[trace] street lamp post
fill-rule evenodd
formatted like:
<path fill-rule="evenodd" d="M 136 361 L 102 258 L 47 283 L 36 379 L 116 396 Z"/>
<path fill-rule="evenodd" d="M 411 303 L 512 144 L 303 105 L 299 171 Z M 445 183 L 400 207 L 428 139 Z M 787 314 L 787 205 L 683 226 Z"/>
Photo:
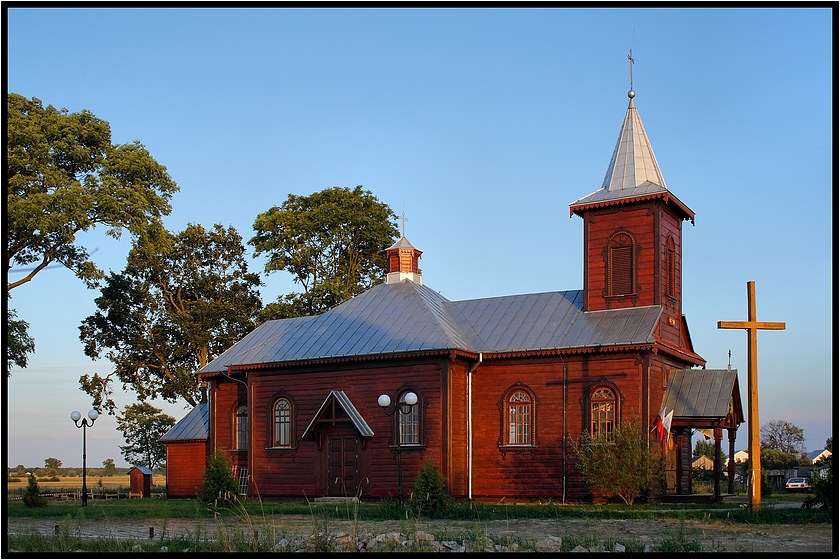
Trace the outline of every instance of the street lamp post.
<path fill-rule="evenodd" d="M 86 428 L 90 426 L 91 428 L 99 415 L 98 411 L 91 409 L 88 413 L 87 418 L 82 418 L 81 413 L 74 410 L 70 415 L 72 421 L 73 421 L 77 428 L 82 428 L 83 432 L 83 478 L 81 503 L 82 507 L 87 505 L 86 469 Z"/>
<path fill-rule="evenodd" d="M 417 404 L 418 398 L 414 392 L 407 392 L 403 398 L 403 402 L 399 403 L 395 403 L 390 413 L 388 409 L 391 404 L 390 397 L 386 394 L 379 395 L 378 403 L 383 409 L 386 415 L 391 416 L 395 414 L 399 414 L 406 415 L 411 413 L 413 406 Z M 398 501 L 401 506 L 403 503 L 402 473 L 401 460 L 402 435 L 400 424 L 398 420 L 396 429 L 397 439 L 398 482 Z"/>

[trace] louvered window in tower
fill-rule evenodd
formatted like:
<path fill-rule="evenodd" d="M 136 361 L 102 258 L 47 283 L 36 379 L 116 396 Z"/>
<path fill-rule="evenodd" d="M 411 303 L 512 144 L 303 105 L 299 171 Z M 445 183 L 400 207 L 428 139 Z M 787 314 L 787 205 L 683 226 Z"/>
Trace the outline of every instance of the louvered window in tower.
<path fill-rule="evenodd" d="M 665 261 L 666 269 L 667 295 L 671 297 L 676 297 L 676 260 L 675 243 L 673 237 L 669 236 L 666 243 L 666 257 Z"/>
<path fill-rule="evenodd" d="M 621 233 L 613 236 L 610 240 L 608 255 L 608 285 L 609 295 L 615 296 L 629 294 L 633 294 L 634 246 L 632 238 L 628 234 Z"/>

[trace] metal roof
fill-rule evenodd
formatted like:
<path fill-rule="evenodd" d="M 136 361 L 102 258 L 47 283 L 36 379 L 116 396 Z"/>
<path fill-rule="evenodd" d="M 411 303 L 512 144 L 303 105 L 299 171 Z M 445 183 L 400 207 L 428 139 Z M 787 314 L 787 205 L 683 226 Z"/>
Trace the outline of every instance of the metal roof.
<path fill-rule="evenodd" d="M 221 372 L 231 367 L 319 359 L 440 350 L 460 350 L 477 353 L 499 353 L 655 343 L 653 332 L 661 311 L 660 306 L 653 306 L 583 313 L 581 290 L 497 297 L 453 302 L 427 287 L 410 281 L 394 284 L 381 284 L 318 316 L 270 321 L 261 325 L 202 369 L 200 373 Z"/>
<path fill-rule="evenodd" d="M 133 470 L 139 470 L 142 474 L 147 475 L 153 475 L 154 471 L 145 466 L 134 466 L 128 471 L 129 473 Z"/>
<path fill-rule="evenodd" d="M 642 197 L 666 195 L 685 211 L 688 218 L 693 219 L 693 213 L 668 190 L 663 176 L 657 162 L 651 145 L 632 97 L 631 97 L 605 177 L 600 189 L 569 204 L 573 214 L 580 207 L 603 203 L 618 202 L 622 200 Z"/>
<path fill-rule="evenodd" d="M 411 249 L 418 250 L 408 239 L 403 236 L 398 240 L 391 246 L 385 250 L 400 249 Z"/>
<path fill-rule="evenodd" d="M 338 390 L 332 390 L 329 394 L 302 434 L 301 439 L 306 438 L 314 429 L 323 412 L 327 409 L 331 400 L 335 400 L 348 416 L 359 433 L 363 437 L 373 437 L 374 433 L 363 417 L 356 408 L 344 391 Z"/>
<path fill-rule="evenodd" d="M 168 442 L 198 440 L 207 440 L 209 431 L 209 409 L 207 403 L 201 403 L 196 406 L 184 417 L 180 420 L 165 434 L 159 440 L 163 442 Z"/>
<path fill-rule="evenodd" d="M 673 411 L 674 418 L 723 418 L 727 415 L 729 404 L 737 385 L 737 370 L 695 370 L 675 370 L 671 372 L 666 391 L 663 397 L 662 407 L 668 412 Z M 735 411 L 737 417 L 744 418 L 741 410 L 739 396 L 733 404 L 739 409 Z"/>

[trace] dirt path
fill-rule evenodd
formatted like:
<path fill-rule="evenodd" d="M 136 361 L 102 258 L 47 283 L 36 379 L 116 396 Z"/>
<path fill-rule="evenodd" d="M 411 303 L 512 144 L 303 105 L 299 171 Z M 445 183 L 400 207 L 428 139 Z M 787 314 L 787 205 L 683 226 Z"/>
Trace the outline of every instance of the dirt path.
<path fill-rule="evenodd" d="M 833 529 L 831 524 L 797 525 L 749 525 L 741 523 L 663 520 L 556 520 L 546 521 L 524 520 L 478 522 L 472 521 L 435 520 L 414 522 L 321 521 L 305 515 L 288 515 L 262 521 L 254 528 L 262 532 L 274 530 L 278 539 L 310 536 L 317 530 L 328 534 L 375 535 L 397 532 L 407 533 L 421 531 L 435 536 L 438 541 L 460 541 L 470 534 L 483 533 L 498 542 L 534 543 L 558 536 L 566 542 L 594 543 L 653 544 L 682 535 L 687 541 L 698 541 L 706 552 L 786 553 L 793 554 L 833 552 Z M 248 530 L 241 521 L 228 519 L 219 521 L 178 519 L 168 520 L 152 520 L 74 521 L 69 529 L 71 534 L 86 537 L 149 539 L 151 527 L 157 540 L 164 533 L 169 536 L 202 534 L 206 537 L 235 527 Z M 11 534 L 33 529 L 43 534 L 54 534 L 60 519 L 7 518 L 7 531 Z"/>

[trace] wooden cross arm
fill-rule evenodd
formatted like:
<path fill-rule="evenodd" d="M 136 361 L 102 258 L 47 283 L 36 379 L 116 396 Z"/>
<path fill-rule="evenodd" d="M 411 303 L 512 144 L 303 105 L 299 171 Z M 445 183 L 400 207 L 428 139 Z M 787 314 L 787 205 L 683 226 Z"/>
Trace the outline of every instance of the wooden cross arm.
<path fill-rule="evenodd" d="M 719 321 L 717 324 L 719 329 L 751 329 L 774 330 L 785 330 L 786 326 L 785 322 L 774 322 L 752 321 Z"/>

